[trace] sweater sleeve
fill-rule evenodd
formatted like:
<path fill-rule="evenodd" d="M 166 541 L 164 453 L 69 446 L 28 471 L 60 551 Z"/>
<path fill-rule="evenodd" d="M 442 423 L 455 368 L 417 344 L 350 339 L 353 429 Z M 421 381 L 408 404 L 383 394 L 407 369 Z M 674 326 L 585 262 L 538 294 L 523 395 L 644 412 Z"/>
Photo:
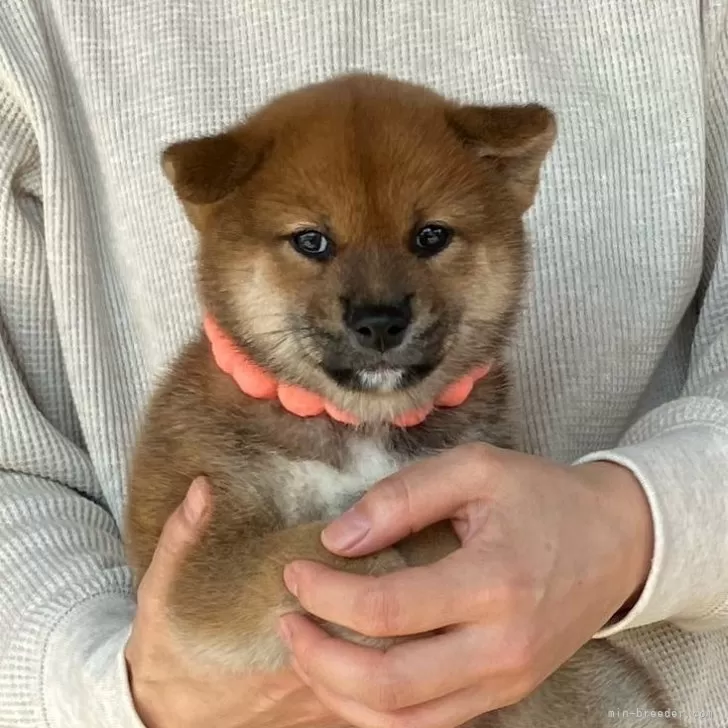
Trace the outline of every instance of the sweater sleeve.
<path fill-rule="evenodd" d="M 55 192 L 45 184 L 33 127 L 16 92 L 19 86 L 8 61 L 13 41 L 0 9 L 0 725 L 21 728 L 143 728 L 131 701 L 123 651 L 134 613 L 130 576 L 125 565 L 119 531 L 103 500 L 103 492 L 86 451 L 64 367 L 51 287 L 48 283 L 42 198 Z"/>
<path fill-rule="evenodd" d="M 598 633 L 598 637 L 660 621 L 669 621 L 686 630 L 728 629 L 728 14 L 723 3 L 705 3 L 705 116 L 706 204 L 704 238 L 704 272 L 695 303 L 698 313 L 687 378 L 681 396 L 654 409 L 639 420 L 626 432 L 616 448 L 589 454 L 578 462 L 606 460 L 621 464 L 632 471 L 644 489 L 652 511 L 655 539 L 651 569 L 643 593 L 631 610 Z"/>

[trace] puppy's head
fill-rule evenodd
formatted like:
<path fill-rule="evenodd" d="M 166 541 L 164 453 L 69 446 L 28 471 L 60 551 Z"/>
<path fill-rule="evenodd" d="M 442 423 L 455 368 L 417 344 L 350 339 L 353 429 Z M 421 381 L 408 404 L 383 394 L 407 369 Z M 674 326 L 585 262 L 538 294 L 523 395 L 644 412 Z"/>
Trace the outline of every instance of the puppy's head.
<path fill-rule="evenodd" d="M 240 125 L 217 136 L 180 142 L 165 150 L 163 167 L 200 237 L 200 290 L 204 305 L 251 356 L 282 379 L 314 389 L 360 417 L 378 419 L 431 401 L 442 388 L 472 367 L 498 358 L 520 297 L 527 262 L 522 217 L 534 200 L 541 165 L 554 139 L 555 125 L 552 114 L 541 106 L 485 107 L 459 106 L 423 88 L 375 76 L 346 76 L 279 97 Z"/>

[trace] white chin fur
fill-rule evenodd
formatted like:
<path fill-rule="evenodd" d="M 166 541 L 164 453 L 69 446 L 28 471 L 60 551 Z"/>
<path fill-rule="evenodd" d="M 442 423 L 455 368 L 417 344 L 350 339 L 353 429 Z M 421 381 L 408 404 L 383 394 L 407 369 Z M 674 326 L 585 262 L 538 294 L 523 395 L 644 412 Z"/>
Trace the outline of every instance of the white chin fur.
<path fill-rule="evenodd" d="M 390 391 L 396 389 L 401 383 L 404 373 L 401 369 L 382 369 L 384 370 L 368 371 L 364 370 L 357 373 L 361 386 L 367 389 L 383 391 Z"/>

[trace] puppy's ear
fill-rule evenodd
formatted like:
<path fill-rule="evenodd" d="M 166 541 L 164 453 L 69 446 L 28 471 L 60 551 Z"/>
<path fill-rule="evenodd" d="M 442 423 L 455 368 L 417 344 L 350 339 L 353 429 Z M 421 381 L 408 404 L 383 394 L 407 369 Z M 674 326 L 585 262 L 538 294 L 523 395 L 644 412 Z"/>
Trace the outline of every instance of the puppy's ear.
<path fill-rule="evenodd" d="M 449 111 L 448 120 L 451 126 L 466 144 L 474 149 L 479 156 L 492 159 L 497 166 L 506 176 L 516 197 L 524 212 L 532 205 L 538 187 L 540 168 L 556 137 L 556 122 L 553 113 L 541 105 L 532 104 L 520 106 L 497 106 L 491 107 L 465 106 Z"/>
<path fill-rule="evenodd" d="M 184 207 L 191 222 L 199 228 L 204 218 L 205 208 L 229 195 L 252 171 L 261 156 L 253 147 L 244 145 L 239 131 L 177 142 L 168 147 L 162 154 L 162 168 Z"/>

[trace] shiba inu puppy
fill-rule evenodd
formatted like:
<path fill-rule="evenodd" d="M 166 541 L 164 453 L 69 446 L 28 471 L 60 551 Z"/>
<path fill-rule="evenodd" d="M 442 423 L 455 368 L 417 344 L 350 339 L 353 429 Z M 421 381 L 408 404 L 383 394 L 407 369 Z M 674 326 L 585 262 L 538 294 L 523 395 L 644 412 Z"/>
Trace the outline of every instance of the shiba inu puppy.
<path fill-rule="evenodd" d="M 171 599 L 171 617 L 183 643 L 199 657 L 238 669 L 274 669 L 286 664 L 287 654 L 277 635 L 278 616 L 301 608 L 283 586 L 283 565 L 297 558 L 314 559 L 341 570 L 377 574 L 434 561 L 460 546 L 448 524 L 430 528 L 370 558 L 346 559 L 329 554 L 319 542 L 324 525 L 355 502 L 371 485 L 410 462 L 464 443 L 483 442 L 514 447 L 505 349 L 517 315 L 529 261 L 522 218 L 536 196 L 541 166 L 556 137 L 553 113 L 539 105 L 487 107 L 460 105 L 424 88 L 376 76 L 352 74 L 281 96 L 239 125 L 215 136 L 178 142 L 164 151 L 163 168 L 199 238 L 199 294 L 205 313 L 205 328 L 176 360 L 151 401 L 132 465 L 126 530 L 127 556 L 139 579 L 149 564 L 164 523 L 197 475 L 207 475 L 215 495 L 212 518 L 202 540 L 181 571 Z M 477 724 L 521 727 L 619 725 L 606 711 L 627 694 L 624 704 L 650 705 L 651 686 L 632 677 L 637 669 L 605 642 L 586 647 L 524 704 L 483 717 Z M 327 630 L 355 641 L 383 646 L 387 644 L 325 624 Z"/>

